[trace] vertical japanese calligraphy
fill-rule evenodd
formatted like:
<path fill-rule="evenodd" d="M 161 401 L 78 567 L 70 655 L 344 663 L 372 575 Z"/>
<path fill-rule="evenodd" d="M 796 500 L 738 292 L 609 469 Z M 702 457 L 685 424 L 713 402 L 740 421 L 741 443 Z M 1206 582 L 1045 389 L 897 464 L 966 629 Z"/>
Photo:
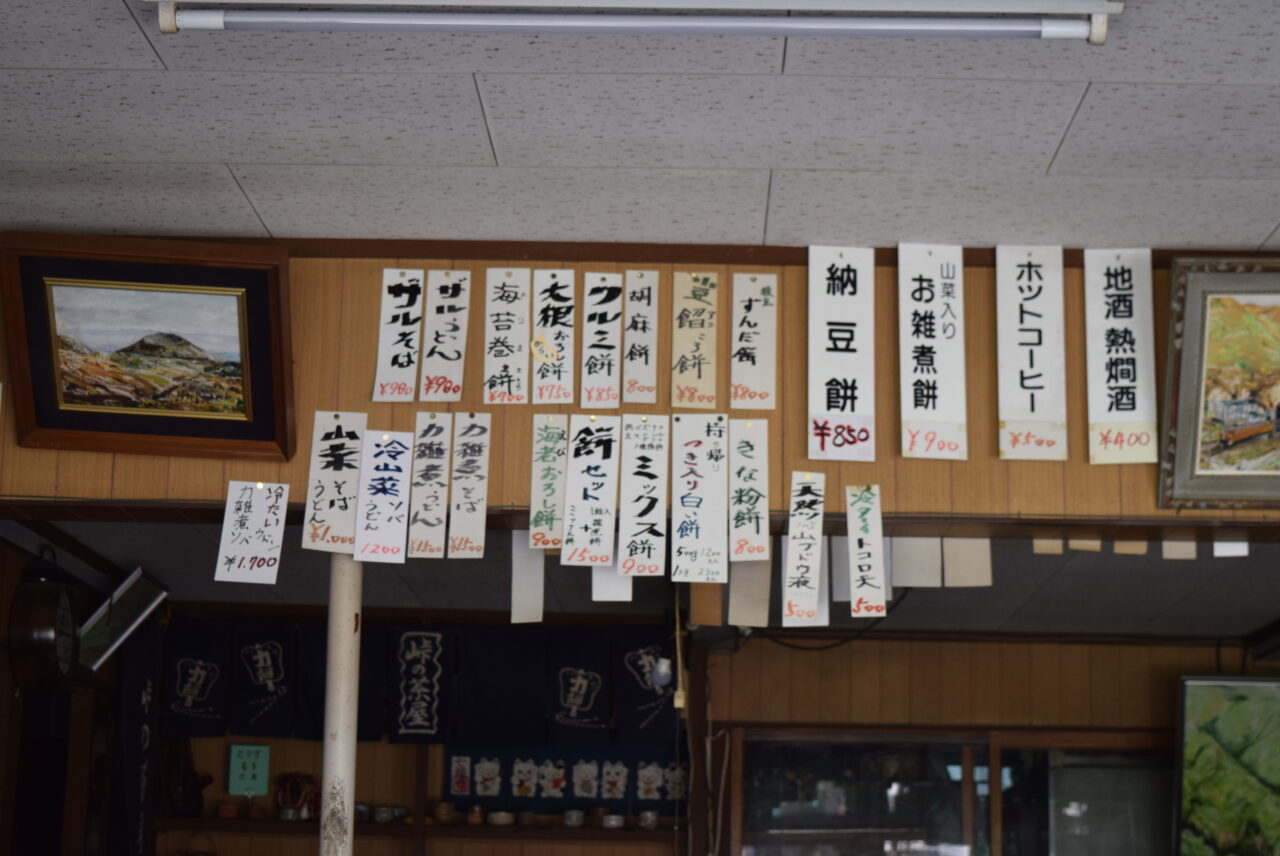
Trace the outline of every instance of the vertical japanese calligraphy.
<path fill-rule="evenodd" d="M 471 287 L 471 275 L 469 271 L 452 271 L 430 270 L 427 275 L 426 315 L 424 349 L 419 397 L 421 401 L 457 401 L 461 399 L 468 337 Z"/>
<path fill-rule="evenodd" d="M 672 566 L 671 577 L 673 581 L 712 583 L 728 582 L 728 523 L 727 504 L 728 482 L 728 423 L 724 414 L 692 415 L 673 415 L 671 465 L 672 514 L 671 519 Z"/>
<path fill-rule="evenodd" d="M 490 404 L 524 404 L 529 402 L 528 378 L 530 329 L 530 290 L 531 272 L 529 268 L 487 269 L 486 280 L 484 379 L 483 401 Z"/>
<path fill-rule="evenodd" d="M 413 401 L 417 384 L 423 312 L 423 270 L 383 269 L 378 358 L 373 395 L 373 401 Z"/>
<path fill-rule="evenodd" d="M 716 372 L 717 364 L 718 283 L 715 274 L 676 272 L 673 276 L 672 388 L 670 401 L 673 407 L 713 409 L 717 406 Z"/>
<path fill-rule="evenodd" d="M 363 439 L 359 488 L 357 495 L 357 523 L 354 554 L 356 559 L 363 562 L 404 563 L 409 507 L 414 434 L 407 432 L 387 432 L 367 429 Z"/>
<path fill-rule="evenodd" d="M 655 270 L 627 270 L 625 277 L 626 294 L 624 308 L 623 357 L 623 383 L 622 400 L 627 403 L 657 403 L 657 373 L 659 273 Z"/>
<path fill-rule="evenodd" d="M 273 585 L 276 581 L 283 538 L 288 499 L 289 485 L 272 483 L 229 481 L 215 581 L 252 583 Z"/>
<path fill-rule="evenodd" d="M 793 471 L 788 499 L 789 523 L 783 580 L 783 615 L 803 618 L 814 618 L 818 610 L 823 541 L 822 533 L 825 497 L 825 476 L 821 473 Z"/>
<path fill-rule="evenodd" d="M 533 549 L 557 549 L 562 545 L 564 496 L 568 457 L 568 415 L 550 414 L 533 416 L 532 459 L 529 511 L 530 521 L 528 537 L 529 547 Z"/>
<path fill-rule="evenodd" d="M 574 414 L 570 417 L 568 467 L 565 491 L 563 552 L 560 560 L 562 565 L 613 565 L 614 558 L 619 462 L 621 454 L 621 417 Z"/>
<path fill-rule="evenodd" d="M 411 509 L 408 527 L 408 557 L 443 558 L 446 551 L 446 529 L 452 444 L 453 414 L 447 413 L 417 412 L 415 420 L 411 476 L 410 503 Z"/>
<path fill-rule="evenodd" d="M 668 456 L 669 421 L 666 415 L 629 415 L 622 416 L 622 445 L 618 572 L 624 575 L 661 576 L 666 571 Z"/>
<path fill-rule="evenodd" d="M 809 459 L 875 461 L 875 288 L 874 249 L 868 248 L 810 246 L 809 251 L 808 286 L 808 453 Z"/>
<path fill-rule="evenodd" d="M 900 244 L 898 254 L 899 300 L 899 345 L 901 436 L 903 457 L 967 460 L 967 408 L 962 247 L 949 245 Z"/>
<path fill-rule="evenodd" d="M 352 553 L 354 549 L 357 495 L 361 445 L 367 419 L 365 413 L 316 411 L 314 420 L 302 541 L 302 548 L 331 552 Z"/>
<path fill-rule="evenodd" d="M 997 246 L 996 265 L 997 339 L 999 395 L 999 455 L 1006 459 L 1041 460 L 1067 460 L 1067 429 L 1062 248 L 1055 246 Z"/>
<path fill-rule="evenodd" d="M 1147 249 L 1090 249 L 1085 251 L 1085 293 L 1089 442 L 1090 462 L 1095 464 L 1126 463 L 1153 463 L 1157 461 L 1155 380 L 1151 250 Z"/>
<path fill-rule="evenodd" d="M 454 425 L 453 462 L 450 506 L 448 558 L 482 558 L 484 554 L 489 474 L 489 461 L 492 442 L 490 413 L 456 413 Z"/>
<path fill-rule="evenodd" d="M 730 407 L 734 409 L 774 409 L 776 405 L 776 352 L 778 299 L 776 274 L 735 274 L 733 281 L 730 357 Z"/>
<path fill-rule="evenodd" d="M 785 593 L 785 573 L 789 551 L 789 542 L 785 538 L 781 540 L 782 559 L 780 564 L 781 574 L 779 587 L 784 593 L 783 601 L 780 608 L 781 626 L 785 628 L 802 627 L 830 627 L 830 611 L 833 594 L 831 570 L 834 539 L 824 536 L 819 568 L 816 575 L 817 585 L 816 610 L 800 610 L 793 605 L 789 610 Z M 742 566 L 734 566 L 734 573 Z"/>
<path fill-rule="evenodd" d="M 581 406 L 588 409 L 617 408 L 621 400 L 623 288 L 622 275 L 613 273 L 587 273 L 584 288 L 584 315 L 581 376 Z"/>
<path fill-rule="evenodd" d="M 571 269 L 558 270 L 536 270 L 533 275 L 533 309 L 531 354 L 533 359 L 532 404 L 568 404 L 574 400 L 574 350 L 576 303 L 575 272 Z"/>
<path fill-rule="evenodd" d="M 879 485 L 858 485 L 845 487 L 848 539 L 850 607 L 852 617 L 883 616 L 887 608 L 885 564 L 885 548 L 882 532 L 880 494 Z"/>
<path fill-rule="evenodd" d="M 729 435 L 729 561 L 734 562 L 766 560 L 770 558 L 769 499 L 768 422 L 761 419 L 731 419 Z"/>

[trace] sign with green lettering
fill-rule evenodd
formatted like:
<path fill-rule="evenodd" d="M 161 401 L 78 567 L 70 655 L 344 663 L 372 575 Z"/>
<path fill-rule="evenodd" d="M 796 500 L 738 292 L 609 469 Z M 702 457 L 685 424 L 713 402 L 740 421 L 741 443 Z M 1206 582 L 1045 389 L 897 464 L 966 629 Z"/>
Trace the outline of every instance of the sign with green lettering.
<path fill-rule="evenodd" d="M 269 768 L 270 746 L 231 744 L 229 754 L 228 793 L 234 796 L 267 796 L 269 785 Z"/>

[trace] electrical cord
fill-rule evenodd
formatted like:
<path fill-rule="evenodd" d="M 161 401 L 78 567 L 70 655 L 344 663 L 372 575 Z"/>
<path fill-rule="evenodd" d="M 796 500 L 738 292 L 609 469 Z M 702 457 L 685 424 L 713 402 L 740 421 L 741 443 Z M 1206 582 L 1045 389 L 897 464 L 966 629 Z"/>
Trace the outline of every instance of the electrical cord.
<path fill-rule="evenodd" d="M 885 619 L 906 600 L 914 589 L 906 588 L 900 597 L 895 598 L 884 615 L 878 617 L 853 635 L 824 644 L 810 645 L 796 643 L 775 635 L 767 631 L 757 631 L 752 635 L 757 635 L 780 646 L 796 650 L 811 651 L 822 651 L 834 649 L 859 639 Z"/>

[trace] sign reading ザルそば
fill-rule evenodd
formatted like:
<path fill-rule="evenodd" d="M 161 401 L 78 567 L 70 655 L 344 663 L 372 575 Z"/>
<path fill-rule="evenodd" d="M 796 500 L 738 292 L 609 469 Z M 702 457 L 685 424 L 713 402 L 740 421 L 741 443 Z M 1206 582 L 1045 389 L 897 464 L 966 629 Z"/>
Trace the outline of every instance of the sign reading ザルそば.
<path fill-rule="evenodd" d="M 813 246 L 809 248 L 808 289 L 808 455 L 809 459 L 875 461 L 875 288 L 874 249 L 869 248 Z"/>

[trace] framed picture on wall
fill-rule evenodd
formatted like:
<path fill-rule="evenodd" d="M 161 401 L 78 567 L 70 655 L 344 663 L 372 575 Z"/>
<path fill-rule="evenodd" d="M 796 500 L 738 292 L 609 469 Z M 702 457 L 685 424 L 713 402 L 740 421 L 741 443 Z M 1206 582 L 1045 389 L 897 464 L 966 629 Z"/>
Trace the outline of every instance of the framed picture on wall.
<path fill-rule="evenodd" d="M 295 451 L 286 250 L 272 247 L 142 239 L 7 232 L 0 236 L 0 272 L 13 407 L 19 445 L 48 448 L 184 456 L 288 460 Z"/>
<path fill-rule="evenodd" d="M 1225 856 L 1229 854 L 1280 853 L 1280 679 L 1214 677 L 1184 677 L 1181 682 L 1174 841 L 1176 856 Z"/>
<path fill-rule="evenodd" d="M 1168 352 L 1161 435 L 1163 439 L 1159 497 L 1163 508 L 1280 506 L 1280 258 L 1181 258 L 1173 260 Z"/>

